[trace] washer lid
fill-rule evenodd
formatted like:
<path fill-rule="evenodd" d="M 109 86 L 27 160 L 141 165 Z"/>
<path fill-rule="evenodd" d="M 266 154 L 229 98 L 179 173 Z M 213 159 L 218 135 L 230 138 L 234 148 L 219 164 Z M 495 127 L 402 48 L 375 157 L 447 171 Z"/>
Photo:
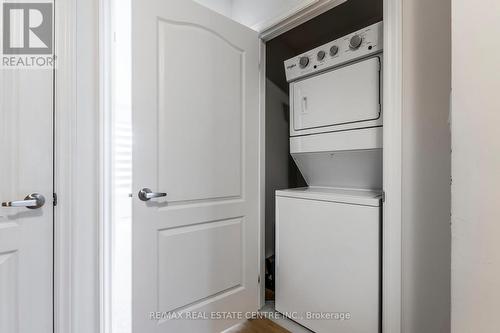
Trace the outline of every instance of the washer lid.
<path fill-rule="evenodd" d="M 296 188 L 276 191 L 276 196 L 281 197 L 287 197 L 301 199 L 315 200 L 351 204 L 363 205 L 376 207 L 380 206 L 382 196 L 382 192 L 373 190 L 359 189 L 331 188 L 325 187 L 306 187 L 302 188 Z"/>

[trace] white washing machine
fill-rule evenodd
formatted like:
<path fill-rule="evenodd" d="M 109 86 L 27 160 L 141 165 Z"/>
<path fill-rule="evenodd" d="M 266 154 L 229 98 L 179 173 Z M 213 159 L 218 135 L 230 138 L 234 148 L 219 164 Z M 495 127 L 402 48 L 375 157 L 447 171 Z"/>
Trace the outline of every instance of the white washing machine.
<path fill-rule="evenodd" d="M 318 333 L 336 332 L 341 333 L 379 332 L 380 327 L 381 235 L 382 142 L 382 23 L 380 22 L 286 61 L 285 68 L 290 86 L 290 148 L 291 154 L 309 187 L 276 191 L 276 309 L 306 327 Z"/>
<path fill-rule="evenodd" d="M 315 332 L 321 333 L 334 332 L 343 333 L 378 332 L 380 320 L 380 257 L 380 193 L 374 191 L 348 190 L 325 188 L 305 188 L 276 191 L 276 310 Z"/>

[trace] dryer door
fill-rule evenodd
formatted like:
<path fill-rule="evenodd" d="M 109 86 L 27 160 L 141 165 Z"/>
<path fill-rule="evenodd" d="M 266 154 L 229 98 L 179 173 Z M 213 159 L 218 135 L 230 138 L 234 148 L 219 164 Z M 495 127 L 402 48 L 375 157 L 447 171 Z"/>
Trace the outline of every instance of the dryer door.
<path fill-rule="evenodd" d="M 377 56 L 296 82 L 291 87 L 293 111 L 293 122 L 291 126 L 291 135 L 298 135 L 323 132 L 375 126 L 379 125 L 372 122 L 380 118 L 381 111 L 380 90 L 380 77 L 381 59 Z M 372 124 L 365 123 L 370 121 Z"/>

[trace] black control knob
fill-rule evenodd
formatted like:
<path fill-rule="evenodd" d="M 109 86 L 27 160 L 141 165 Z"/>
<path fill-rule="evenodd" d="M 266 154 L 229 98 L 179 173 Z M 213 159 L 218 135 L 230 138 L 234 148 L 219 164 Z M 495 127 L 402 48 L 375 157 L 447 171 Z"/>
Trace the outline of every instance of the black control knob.
<path fill-rule="evenodd" d="M 322 50 L 318 52 L 317 55 L 317 59 L 320 61 L 324 59 L 326 54 L 325 51 Z"/>
<path fill-rule="evenodd" d="M 339 49 L 337 45 L 333 45 L 333 47 L 332 45 L 329 51 L 330 55 L 330 56 L 334 56 L 338 54 Z"/>
<path fill-rule="evenodd" d="M 361 36 L 356 34 L 350 39 L 349 48 L 353 50 L 358 49 L 361 45 L 363 40 Z"/>
<path fill-rule="evenodd" d="M 300 68 L 304 68 L 308 66 L 309 62 L 309 58 L 307 57 L 301 57 L 299 60 L 299 64 Z"/>

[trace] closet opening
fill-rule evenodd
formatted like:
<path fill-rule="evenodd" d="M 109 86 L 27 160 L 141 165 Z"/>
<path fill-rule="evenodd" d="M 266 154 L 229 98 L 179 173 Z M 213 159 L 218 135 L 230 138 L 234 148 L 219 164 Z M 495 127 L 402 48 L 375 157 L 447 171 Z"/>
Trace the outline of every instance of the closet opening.
<path fill-rule="evenodd" d="M 382 145 L 383 117 L 382 85 L 383 41 L 383 1 L 350 0 L 266 42 L 265 51 L 265 287 L 266 310 L 284 313 L 290 320 L 315 331 L 331 330 L 346 325 L 372 331 L 381 329 L 381 263 L 383 150 Z M 352 320 L 337 320 L 330 328 L 326 322 L 291 317 L 285 313 L 304 309 L 321 312 L 325 308 L 335 309 L 339 316 L 363 317 L 359 324 Z M 369 291 L 373 297 L 356 294 L 356 290 Z M 317 284 L 325 283 L 332 277 L 337 286 Z M 359 307 L 359 299 L 364 299 L 368 305 Z M 366 278 L 356 280 L 363 270 Z M 341 280 L 352 275 L 352 281 Z M 344 269 L 349 274 L 337 274 Z M 335 295 L 327 296 L 332 290 Z M 350 240 L 342 243 L 342 238 Z"/>

